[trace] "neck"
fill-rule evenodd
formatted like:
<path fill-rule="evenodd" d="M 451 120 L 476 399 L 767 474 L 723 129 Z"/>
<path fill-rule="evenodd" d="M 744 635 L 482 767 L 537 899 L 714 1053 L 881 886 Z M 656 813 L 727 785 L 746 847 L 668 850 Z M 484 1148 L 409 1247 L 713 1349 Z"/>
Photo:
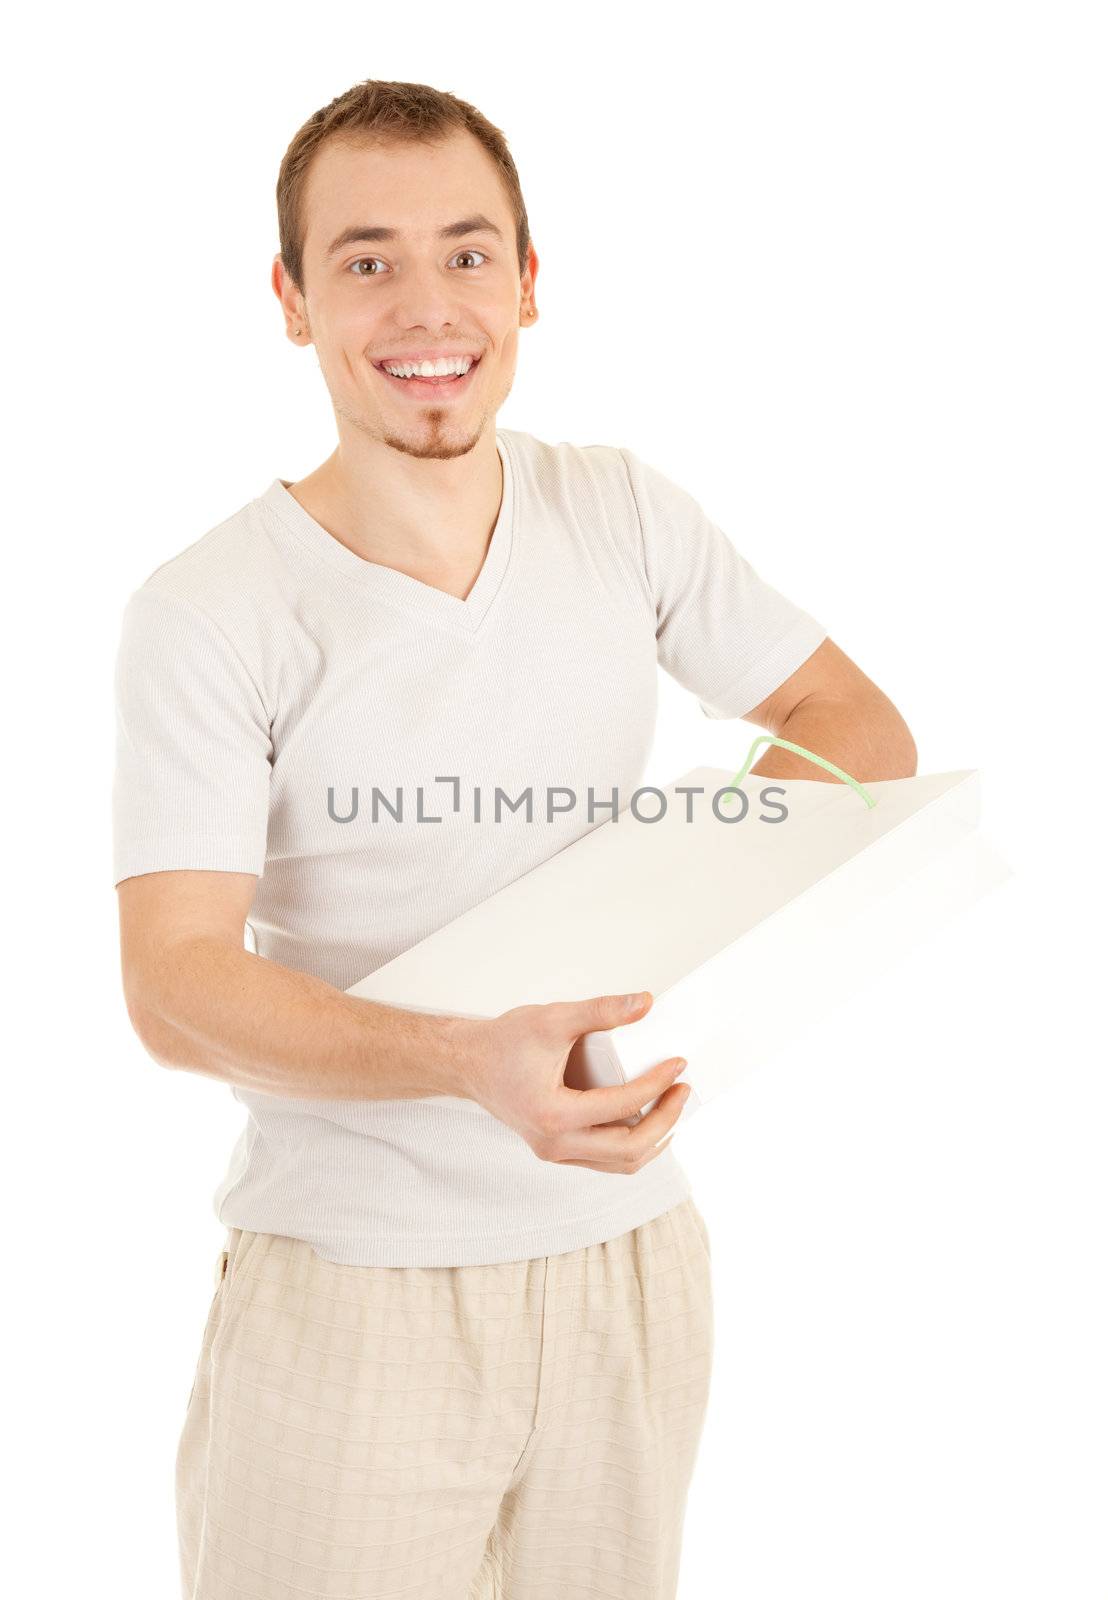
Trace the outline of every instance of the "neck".
<path fill-rule="evenodd" d="M 354 455 L 340 447 L 310 475 L 287 486 L 290 492 L 314 520 L 362 559 L 390 567 L 465 598 L 480 573 L 499 511 L 503 492 L 503 473 L 494 432 L 489 429 L 469 452 L 449 459 L 415 457 L 374 441 L 372 450 Z"/>

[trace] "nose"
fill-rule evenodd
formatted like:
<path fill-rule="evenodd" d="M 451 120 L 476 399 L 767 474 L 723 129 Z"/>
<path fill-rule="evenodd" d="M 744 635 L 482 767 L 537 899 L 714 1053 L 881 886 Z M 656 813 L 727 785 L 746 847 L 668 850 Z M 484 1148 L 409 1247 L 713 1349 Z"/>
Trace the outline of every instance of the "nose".
<path fill-rule="evenodd" d="M 423 330 L 432 335 L 457 327 L 458 307 L 456 293 L 449 284 L 444 282 L 437 268 L 420 269 L 409 269 L 405 280 L 398 288 L 394 308 L 395 318 L 398 328 Z"/>

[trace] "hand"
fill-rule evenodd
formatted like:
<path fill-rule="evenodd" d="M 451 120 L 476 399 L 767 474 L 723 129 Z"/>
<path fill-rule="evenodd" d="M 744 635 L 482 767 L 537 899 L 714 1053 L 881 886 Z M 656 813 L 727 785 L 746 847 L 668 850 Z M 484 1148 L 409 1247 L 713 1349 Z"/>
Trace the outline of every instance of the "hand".
<path fill-rule="evenodd" d="M 669 1058 L 626 1084 L 582 1090 L 569 1089 L 563 1081 L 567 1059 L 576 1040 L 585 1033 L 609 1029 L 642 1018 L 653 1002 L 648 993 L 629 1007 L 626 996 L 601 996 L 575 1002 L 556 1002 L 515 1007 L 488 1023 L 470 1062 L 463 1092 L 520 1135 L 541 1160 L 627 1174 L 637 1172 L 669 1145 L 655 1143 L 673 1127 L 690 1091 L 674 1081 L 687 1064 L 681 1057 Z M 659 1103 L 634 1128 L 618 1124 L 660 1095 Z"/>

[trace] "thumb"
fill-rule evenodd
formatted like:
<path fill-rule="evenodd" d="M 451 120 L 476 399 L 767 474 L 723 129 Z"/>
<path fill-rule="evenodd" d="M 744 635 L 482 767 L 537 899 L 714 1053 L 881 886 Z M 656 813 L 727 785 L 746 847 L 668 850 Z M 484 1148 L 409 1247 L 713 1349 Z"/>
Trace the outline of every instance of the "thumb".
<path fill-rule="evenodd" d="M 653 995 L 648 991 L 633 994 L 605 995 L 566 1004 L 566 1023 L 575 1038 L 588 1032 L 613 1028 L 641 1018 L 653 1003 Z"/>

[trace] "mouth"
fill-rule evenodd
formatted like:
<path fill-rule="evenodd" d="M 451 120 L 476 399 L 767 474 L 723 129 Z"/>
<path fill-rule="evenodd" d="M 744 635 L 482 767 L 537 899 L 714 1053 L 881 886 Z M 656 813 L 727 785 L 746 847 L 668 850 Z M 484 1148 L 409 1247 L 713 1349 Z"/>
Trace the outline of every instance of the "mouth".
<path fill-rule="evenodd" d="M 372 362 L 373 366 L 393 389 L 407 391 L 409 395 L 418 398 L 459 396 L 471 385 L 481 359 L 479 356 L 472 360 L 469 369 L 464 375 L 450 374 L 439 377 L 426 377 L 416 376 L 401 378 L 387 372 L 380 362 Z"/>

